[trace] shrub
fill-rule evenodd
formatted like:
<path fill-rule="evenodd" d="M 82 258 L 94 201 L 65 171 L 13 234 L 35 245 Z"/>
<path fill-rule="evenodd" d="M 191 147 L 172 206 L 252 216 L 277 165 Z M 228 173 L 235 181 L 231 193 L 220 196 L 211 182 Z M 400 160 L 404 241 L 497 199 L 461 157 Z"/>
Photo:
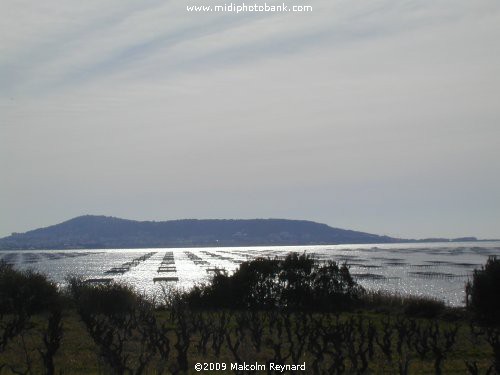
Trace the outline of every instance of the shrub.
<path fill-rule="evenodd" d="M 326 310 L 331 311 L 351 307 L 355 304 L 357 304 L 359 299 L 365 292 L 363 288 L 355 282 L 350 273 L 348 267 L 344 264 L 340 266 L 337 262 L 330 261 L 315 270 L 311 276 L 311 281 L 310 292 L 313 296 L 311 303 L 315 303 L 320 310 Z"/>
<path fill-rule="evenodd" d="M 360 301 L 360 306 L 375 310 L 381 312 L 390 313 L 388 312 L 399 313 L 413 317 L 430 318 L 434 318 L 441 315 L 450 310 L 446 306 L 444 302 L 430 297 L 408 295 L 379 291 L 369 291 L 362 294 Z"/>
<path fill-rule="evenodd" d="M 478 270 L 474 270 L 472 282 L 470 280 L 466 285 L 466 306 L 479 318 L 488 321 L 500 323 L 500 260 L 495 257 L 490 257 L 482 268 Z"/>
<path fill-rule="evenodd" d="M 446 307 L 443 301 L 442 301 L 427 297 L 415 297 L 411 298 L 407 298 L 404 302 L 404 311 L 405 315 L 414 317 L 427 318 L 434 318 L 440 315 L 444 311 Z"/>
<path fill-rule="evenodd" d="M 77 306 L 78 310 L 85 313 L 98 314 L 102 314 L 108 316 L 128 314 L 137 307 L 141 301 L 141 297 L 135 292 L 133 288 L 127 285 L 116 283 L 96 285 L 89 284 L 77 278 L 69 278 L 69 290 Z"/>
<path fill-rule="evenodd" d="M 26 369 L 17 369 L 6 363 L 0 364 L 0 369 L 6 365 L 15 373 L 31 373 L 31 367 L 34 357 L 25 345 L 23 335 L 28 332 L 33 336 L 31 317 L 35 314 L 48 311 L 48 324 L 42 335 L 43 345 L 37 348 L 37 352 L 42 360 L 44 373 L 50 375 L 55 373 L 54 360 L 62 339 L 62 306 L 56 285 L 41 274 L 31 271 L 17 271 L 4 262 L 0 262 L 0 352 L 3 352 L 20 334 L 26 361 Z"/>
<path fill-rule="evenodd" d="M 252 261 L 243 263 L 233 275 L 229 276 L 225 273 L 217 273 L 213 278 L 211 284 L 196 287 L 187 294 L 186 298 L 191 307 L 270 309 L 275 307 L 299 310 L 337 310 L 351 307 L 363 290 L 352 278 L 346 265 L 340 266 L 334 262 L 320 264 L 308 255 L 304 254 L 291 253 L 284 259 L 258 258 Z"/>
<path fill-rule="evenodd" d="M 36 313 L 51 310 L 58 305 L 58 293 L 56 285 L 47 279 L 44 275 L 31 271 L 19 271 L 14 269 L 5 262 L 0 262 L 0 314 L 25 314 L 30 316 Z"/>

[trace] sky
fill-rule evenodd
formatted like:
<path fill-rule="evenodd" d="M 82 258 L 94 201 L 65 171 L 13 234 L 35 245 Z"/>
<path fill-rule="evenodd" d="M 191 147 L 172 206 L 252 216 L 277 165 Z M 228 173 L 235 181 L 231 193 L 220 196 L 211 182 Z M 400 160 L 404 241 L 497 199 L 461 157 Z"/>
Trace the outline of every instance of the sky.
<path fill-rule="evenodd" d="M 136 0 L 21 0 L 0 3 L 0 237 L 61 222 L 86 213 L 142 220 L 166 220 L 188 218 L 282 218 L 315 220 L 336 227 L 407 238 L 476 236 L 482 238 L 500 238 L 500 4 L 499 0 L 283 0 L 288 5 L 312 5 L 312 12 L 188 13 L 186 5 L 229 5 L 222 0 L 184 0 L 180 1 Z"/>

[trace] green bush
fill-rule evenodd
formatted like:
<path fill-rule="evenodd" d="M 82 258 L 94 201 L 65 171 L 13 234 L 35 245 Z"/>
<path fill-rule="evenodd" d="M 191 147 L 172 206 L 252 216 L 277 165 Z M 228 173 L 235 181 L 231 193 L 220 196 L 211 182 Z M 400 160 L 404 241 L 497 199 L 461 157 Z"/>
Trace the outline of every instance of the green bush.
<path fill-rule="evenodd" d="M 405 315 L 414 317 L 427 318 L 435 318 L 442 314 L 446 308 L 444 302 L 442 301 L 427 297 L 415 297 L 413 298 L 407 298 L 404 302 L 404 311 Z"/>
<path fill-rule="evenodd" d="M 474 270 L 473 279 L 466 284 L 466 303 L 468 308 L 480 319 L 493 322 L 500 322 L 500 260 L 495 257 L 490 257 L 482 268 L 478 270 Z"/>
<path fill-rule="evenodd" d="M 284 259 L 259 258 L 242 264 L 234 274 L 229 276 L 225 273 L 219 273 L 214 276 L 211 284 L 196 287 L 186 294 L 186 298 L 190 306 L 198 308 L 221 308 L 262 309 L 283 308 L 295 310 L 317 310 L 332 311 L 352 307 L 363 290 L 352 278 L 347 267 L 333 262 L 321 264 L 306 254 L 291 253 Z"/>
<path fill-rule="evenodd" d="M 135 292 L 133 288 L 127 285 L 116 283 L 96 285 L 92 285 L 85 282 L 78 278 L 69 278 L 69 291 L 75 302 L 78 309 L 86 313 L 97 314 L 102 314 L 108 316 L 127 314 L 134 310 L 139 304 L 141 297 Z"/>
<path fill-rule="evenodd" d="M 431 318 L 435 318 L 442 315 L 448 309 L 444 302 L 430 297 L 408 295 L 381 291 L 366 291 L 361 297 L 359 306 L 381 312 L 403 314 L 410 317 Z"/>
<path fill-rule="evenodd" d="M 4 262 L 0 262 L 0 314 L 22 314 L 31 315 L 41 312 L 51 310 L 58 305 L 58 292 L 55 283 L 48 280 L 46 276 L 33 271 L 21 271 L 13 269 L 11 266 Z"/>

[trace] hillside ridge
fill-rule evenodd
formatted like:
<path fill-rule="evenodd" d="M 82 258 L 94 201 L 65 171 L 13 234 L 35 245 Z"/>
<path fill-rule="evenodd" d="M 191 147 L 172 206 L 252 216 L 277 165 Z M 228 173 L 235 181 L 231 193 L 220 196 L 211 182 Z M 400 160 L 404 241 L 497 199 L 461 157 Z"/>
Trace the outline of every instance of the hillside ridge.
<path fill-rule="evenodd" d="M 90 248 L 127 248 L 227 246 L 306 245 L 368 243 L 392 243 L 409 241 L 386 236 L 382 236 L 364 232 L 330 227 L 328 225 L 306 220 L 274 219 L 187 219 L 164 221 L 138 221 L 108 216 L 82 215 L 57 224 L 20 233 L 16 233 L 0 239 L 0 249 L 67 249 Z"/>

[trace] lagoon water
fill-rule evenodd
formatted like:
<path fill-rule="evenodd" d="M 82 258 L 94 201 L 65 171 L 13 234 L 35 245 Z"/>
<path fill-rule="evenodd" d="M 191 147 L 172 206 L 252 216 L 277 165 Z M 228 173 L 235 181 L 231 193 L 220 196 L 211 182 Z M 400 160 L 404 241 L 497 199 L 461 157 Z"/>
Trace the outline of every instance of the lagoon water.
<path fill-rule="evenodd" d="M 290 252 L 305 252 L 315 257 L 320 261 L 333 260 L 348 264 L 351 272 L 360 284 L 371 290 L 381 290 L 411 295 L 436 297 L 451 305 L 464 305 L 464 285 L 475 268 L 480 268 L 490 256 L 500 256 L 500 241 L 486 242 L 395 244 L 297 246 L 190 248 L 71 250 L 44 250 L 0 251 L 0 258 L 19 269 L 31 269 L 42 272 L 62 286 L 68 275 L 76 275 L 88 279 L 101 279 L 105 278 L 132 284 L 137 290 L 153 295 L 159 293 L 162 285 L 167 284 L 182 288 L 190 288 L 195 284 L 209 281 L 214 269 L 222 268 L 232 273 L 241 262 L 258 257 L 268 257 L 283 256 Z M 157 282 L 153 279 L 160 277 L 178 278 L 178 281 Z"/>

